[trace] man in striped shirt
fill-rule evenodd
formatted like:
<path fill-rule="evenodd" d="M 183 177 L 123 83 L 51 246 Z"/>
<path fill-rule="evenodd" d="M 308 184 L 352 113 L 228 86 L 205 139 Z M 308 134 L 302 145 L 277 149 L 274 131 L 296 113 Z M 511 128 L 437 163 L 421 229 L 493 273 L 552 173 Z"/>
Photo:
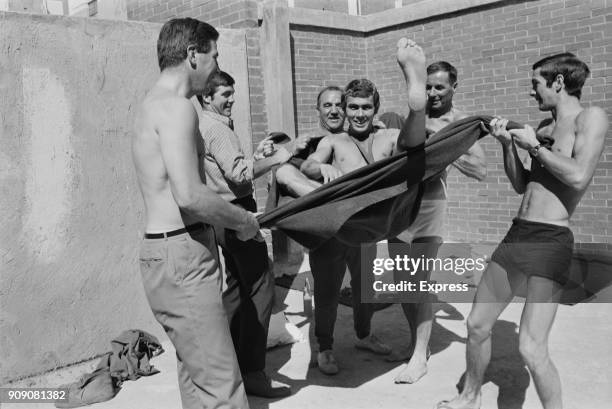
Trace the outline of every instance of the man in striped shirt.
<path fill-rule="evenodd" d="M 268 327 L 274 299 L 274 282 L 268 261 L 267 245 L 260 234 L 248 241 L 239 241 L 233 231 L 215 227 L 216 238 L 221 247 L 225 261 L 227 278 L 227 288 L 223 295 L 223 300 L 230 324 L 230 330 L 247 394 L 271 398 L 288 396 L 291 392 L 287 385 L 275 386 L 264 372 Z M 275 150 L 271 141 L 267 139 L 259 143 L 253 158 L 246 158 L 241 148 L 239 139 L 233 130 L 231 115 L 234 98 L 234 80 L 229 74 L 220 71 L 212 75 L 200 100 L 203 108 L 200 118 L 199 127 L 204 143 L 204 155 L 203 160 L 207 186 L 224 199 L 251 212 L 257 212 L 257 207 L 253 192 L 253 180 L 269 171 L 273 167 L 284 163 L 292 156 L 283 146 Z"/>

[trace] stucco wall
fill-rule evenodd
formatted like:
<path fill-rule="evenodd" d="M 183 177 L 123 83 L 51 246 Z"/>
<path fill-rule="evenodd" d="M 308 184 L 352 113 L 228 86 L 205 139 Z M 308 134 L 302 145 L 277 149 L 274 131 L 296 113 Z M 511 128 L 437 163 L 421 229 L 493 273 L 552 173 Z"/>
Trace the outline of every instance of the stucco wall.
<path fill-rule="evenodd" d="M 141 285 L 137 262 L 137 245 L 142 234 L 143 206 L 136 184 L 130 153 L 130 135 L 135 107 L 158 74 L 155 50 L 160 24 L 30 15 L 0 12 L 0 216 L 2 223 L 0 234 L 0 382 L 40 372 L 94 356 L 109 349 L 109 341 L 124 329 L 141 328 L 160 336 L 161 330 L 149 310 Z M 239 125 L 243 130 L 249 128 L 245 32 L 238 30 L 222 30 L 218 48 L 228 50 L 221 58 L 245 88 L 238 91 Z"/>

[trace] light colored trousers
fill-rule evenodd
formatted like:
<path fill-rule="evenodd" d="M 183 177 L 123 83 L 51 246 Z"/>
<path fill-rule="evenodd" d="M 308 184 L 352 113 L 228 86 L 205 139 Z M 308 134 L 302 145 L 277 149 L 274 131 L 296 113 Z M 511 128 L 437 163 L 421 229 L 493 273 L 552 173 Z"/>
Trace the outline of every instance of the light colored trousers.
<path fill-rule="evenodd" d="M 221 299 L 221 275 L 219 267 L 217 249 L 212 228 L 207 225 L 204 229 L 167 238 L 142 240 L 140 252 L 140 264 L 142 279 L 148 301 L 157 321 L 162 325 L 176 349 L 178 368 L 179 385 L 183 409 L 245 409 L 249 408 L 229 329 L 227 317 Z"/>

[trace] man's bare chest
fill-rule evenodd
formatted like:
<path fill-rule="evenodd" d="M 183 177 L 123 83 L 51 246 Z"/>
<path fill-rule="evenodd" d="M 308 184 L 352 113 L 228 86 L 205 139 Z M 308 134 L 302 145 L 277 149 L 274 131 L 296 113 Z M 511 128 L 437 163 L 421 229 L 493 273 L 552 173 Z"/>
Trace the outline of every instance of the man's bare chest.
<path fill-rule="evenodd" d="M 550 138 L 553 142 L 550 150 L 555 153 L 561 156 L 568 157 L 572 156 L 575 139 L 575 130 L 573 122 L 565 123 L 560 122 L 556 124 L 551 124 L 545 127 L 538 129 L 536 133 L 541 142 L 545 137 Z M 543 182 L 550 180 L 550 182 L 558 182 L 558 180 L 549 173 L 536 158 L 534 158 L 531 165 L 532 179 Z"/>
<path fill-rule="evenodd" d="M 334 143 L 334 162 L 343 170 L 353 170 L 388 156 L 391 154 L 386 143 L 382 139 L 372 136 L 365 140 L 359 141 L 348 136 L 339 140 Z"/>
<path fill-rule="evenodd" d="M 452 112 L 443 115 L 439 117 L 434 117 L 434 118 L 427 116 L 425 123 L 426 133 L 428 137 L 436 133 L 448 125 L 456 120 L 456 115 Z"/>
<path fill-rule="evenodd" d="M 571 157 L 575 141 L 575 133 L 576 131 L 574 121 L 563 121 L 565 122 L 560 122 L 538 129 L 537 134 L 539 140 L 542 141 L 546 137 L 550 138 L 553 142 L 550 150 L 564 156 Z"/>

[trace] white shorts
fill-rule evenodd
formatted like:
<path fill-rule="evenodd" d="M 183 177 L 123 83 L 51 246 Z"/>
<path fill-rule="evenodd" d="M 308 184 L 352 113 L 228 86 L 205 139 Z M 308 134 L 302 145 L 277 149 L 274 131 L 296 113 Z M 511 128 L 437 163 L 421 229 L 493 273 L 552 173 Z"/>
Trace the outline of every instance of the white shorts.
<path fill-rule="evenodd" d="M 411 243 L 414 239 L 423 237 L 434 236 L 443 237 L 443 232 L 447 206 L 447 202 L 445 199 L 439 200 L 422 200 L 419 212 L 413 224 L 407 229 L 398 235 L 398 239 L 406 243 Z"/>

